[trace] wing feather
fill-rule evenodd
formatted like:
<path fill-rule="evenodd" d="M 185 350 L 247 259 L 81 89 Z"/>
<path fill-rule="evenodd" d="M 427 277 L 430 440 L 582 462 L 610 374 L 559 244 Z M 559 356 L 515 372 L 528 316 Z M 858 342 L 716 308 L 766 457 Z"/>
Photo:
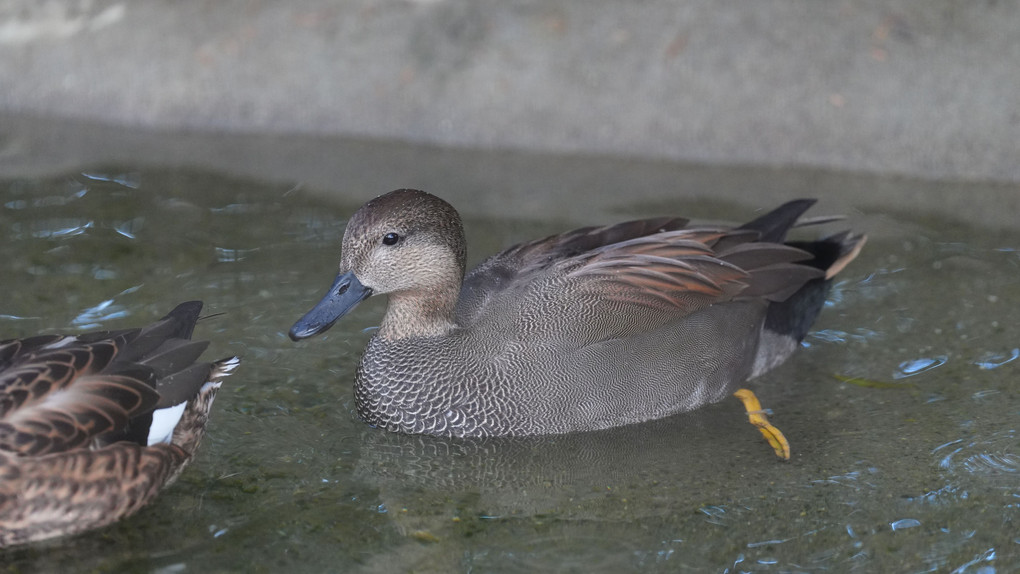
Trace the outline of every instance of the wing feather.
<path fill-rule="evenodd" d="M 46 335 L 0 342 L 0 450 L 23 456 L 36 456 L 106 443 L 115 440 L 132 440 L 139 431 L 133 427 L 148 424 L 147 416 L 156 408 L 179 404 L 196 396 L 205 382 L 224 373 L 212 363 L 194 363 L 209 345 L 207 341 L 189 341 L 201 308 L 201 302 L 189 302 L 178 306 L 165 317 L 141 329 L 93 332 L 77 336 Z"/>
<path fill-rule="evenodd" d="M 601 228 L 585 228 L 514 246 L 482 263 L 466 276 L 457 310 L 457 320 L 463 325 L 477 324 L 529 334 L 542 309 L 564 309 L 563 316 L 590 318 L 596 329 L 583 320 L 557 323 L 556 328 L 563 339 L 562 329 L 575 330 L 575 341 L 624 336 L 673 322 L 707 307 L 736 300 L 784 301 L 812 280 L 825 277 L 826 257 L 818 257 L 818 242 L 785 244 L 786 233 L 813 202 L 799 199 L 783 205 L 742 226 L 736 228 L 716 225 L 687 226 L 687 220 L 663 218 L 633 221 Z"/>

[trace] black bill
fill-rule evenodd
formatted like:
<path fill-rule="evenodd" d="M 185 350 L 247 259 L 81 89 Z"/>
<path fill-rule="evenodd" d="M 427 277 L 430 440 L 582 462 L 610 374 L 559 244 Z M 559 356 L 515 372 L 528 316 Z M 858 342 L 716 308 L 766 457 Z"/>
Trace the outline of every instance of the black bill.
<path fill-rule="evenodd" d="M 293 325 L 289 332 L 290 338 L 295 341 L 313 336 L 328 330 L 337 320 L 349 312 L 363 300 L 371 295 L 372 291 L 361 284 L 352 271 L 338 275 L 334 283 L 328 292 L 317 305 Z"/>

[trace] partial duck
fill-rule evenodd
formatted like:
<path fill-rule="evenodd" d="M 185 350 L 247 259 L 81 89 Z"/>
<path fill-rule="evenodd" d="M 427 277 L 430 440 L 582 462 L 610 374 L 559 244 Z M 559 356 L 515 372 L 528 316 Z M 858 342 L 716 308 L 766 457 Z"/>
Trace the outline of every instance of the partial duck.
<path fill-rule="evenodd" d="M 381 326 L 368 343 L 355 378 L 356 411 L 367 423 L 392 431 L 450 436 L 534 435 L 596 430 L 661 418 L 737 395 L 782 458 L 789 458 L 789 447 L 781 433 L 766 421 L 754 395 L 740 386 L 783 362 L 792 354 L 823 306 L 831 278 L 858 254 L 865 237 L 846 232 L 813 241 L 786 241 L 787 233 L 815 201 L 793 200 L 742 226 L 690 225 L 686 219 L 663 217 L 581 229 L 517 245 L 489 258 L 465 275 L 465 238 L 458 211 L 440 198 L 422 191 L 402 189 L 372 199 L 352 216 L 343 235 L 339 274 L 324 298 L 289 330 L 294 341 L 322 333 L 369 295 L 388 294 L 389 304 Z"/>
<path fill-rule="evenodd" d="M 74 534 L 110 524 L 140 509 L 154 498 L 160 490 L 174 481 L 192 458 L 204 433 L 212 403 L 223 378 L 235 369 L 240 361 L 233 357 L 209 363 L 196 362 L 209 342 L 190 340 L 203 303 L 196 301 L 181 304 L 159 321 L 139 329 L 97 332 L 74 336 L 48 335 L 0 341 L 0 547 Z"/>

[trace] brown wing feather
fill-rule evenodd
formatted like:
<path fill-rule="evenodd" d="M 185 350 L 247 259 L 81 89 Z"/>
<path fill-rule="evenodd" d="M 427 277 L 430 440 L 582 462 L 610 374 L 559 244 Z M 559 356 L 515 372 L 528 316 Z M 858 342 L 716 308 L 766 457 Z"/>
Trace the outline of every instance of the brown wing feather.
<path fill-rule="evenodd" d="M 719 231 L 686 230 L 655 235 L 607 246 L 588 256 L 566 264 L 574 267 L 567 276 L 577 281 L 574 286 L 596 294 L 603 293 L 609 300 L 642 306 L 669 312 L 675 317 L 734 296 L 745 288 L 749 275 L 739 267 L 715 258 L 711 249 L 705 242 L 717 240 L 721 235 Z"/>
<path fill-rule="evenodd" d="M 154 390 L 155 380 L 151 370 L 135 370 L 130 375 L 100 374 L 109 367 L 121 350 L 129 345 L 139 330 L 119 334 L 113 339 L 92 340 L 86 344 L 76 337 L 59 337 L 39 345 L 37 340 L 21 345 L 10 354 L 8 367 L 0 375 L 0 449 L 33 456 L 76 448 L 86 445 L 95 436 L 125 426 L 131 418 L 154 407 L 159 396 Z"/>
<path fill-rule="evenodd" d="M 125 337 L 82 344 L 74 337 L 57 337 L 44 346 L 22 345 L 17 340 L 5 342 L 7 347 L 14 350 L 0 376 L 0 392 L 16 395 L 22 399 L 39 398 L 54 390 L 66 387 L 79 375 L 100 372 L 108 366 L 121 348 L 128 344 L 129 339 Z"/>
<path fill-rule="evenodd" d="M 687 223 L 686 219 L 666 217 L 629 221 L 601 227 L 587 227 L 515 245 L 487 259 L 466 274 L 463 283 L 456 313 L 460 321 L 469 323 L 486 311 L 490 302 L 503 296 L 506 288 L 527 283 L 528 279 L 565 260 L 605 246 L 654 234 L 682 229 Z"/>
<path fill-rule="evenodd" d="M 682 229 L 689 220 L 679 218 L 661 217 L 648 219 L 628 221 L 600 227 L 587 227 L 516 245 L 489 259 L 492 260 L 513 261 L 521 272 L 545 267 L 559 260 L 571 257 L 603 247 L 650 235 Z"/>
<path fill-rule="evenodd" d="M 80 376 L 62 388 L 57 388 L 7 413 L 0 422 L 0 450 L 12 451 L 24 455 L 37 455 L 67 450 L 84 446 L 94 437 L 126 425 L 131 418 L 152 409 L 160 397 L 151 385 L 155 382 L 129 377 L 105 374 Z"/>
<path fill-rule="evenodd" d="M 178 403 L 195 395 L 213 367 L 208 363 L 190 368 L 207 346 L 207 341 L 188 341 L 201 309 L 201 302 L 189 302 L 180 305 L 163 318 L 143 328 L 123 331 L 99 331 L 76 336 L 44 336 L 0 342 L 0 404 L 0 449 L 24 455 L 35 456 L 87 446 L 95 438 L 113 431 L 122 438 L 130 420 L 160 407 Z M 161 405 L 157 382 L 162 388 L 167 400 Z"/>
<path fill-rule="evenodd" d="M 741 227 L 708 226 L 686 227 L 686 220 L 665 218 L 634 221 L 607 227 L 581 229 L 515 246 L 486 261 L 466 276 L 456 315 L 463 325 L 473 323 L 484 315 L 490 323 L 499 323 L 507 316 L 514 317 L 529 310 L 527 299 L 540 292 L 543 298 L 555 298 L 558 306 L 576 307 L 580 316 L 598 317 L 602 337 L 621 336 L 677 320 L 704 307 L 740 298 L 782 302 L 813 279 L 826 275 L 813 261 L 815 254 L 783 243 L 787 231 L 813 202 L 793 201 Z M 590 327 L 576 324 L 582 336 L 592 335 Z M 606 306 L 600 312 L 589 308 L 593 306 Z"/>
<path fill-rule="evenodd" d="M 0 341 L 0 373 L 14 364 L 23 356 L 41 347 L 48 346 L 65 339 L 73 339 L 73 337 L 58 335 L 42 335 L 19 339 L 15 339 Z"/>
<path fill-rule="evenodd" d="M 760 232 L 751 230 L 716 228 L 692 228 L 637 238 L 610 245 L 561 261 L 546 274 L 552 288 L 565 294 L 556 303 L 567 308 L 576 307 L 577 316 L 598 317 L 598 329 L 593 329 L 586 325 L 577 325 L 579 340 L 594 341 L 625 336 L 677 321 L 690 314 L 710 306 L 737 299 L 784 300 L 810 280 L 825 275 L 820 269 L 792 262 L 811 258 L 811 254 L 782 244 L 756 242 Z M 718 245 L 724 246 L 723 256 L 718 255 L 713 248 Z M 563 277 L 558 284 L 555 276 Z"/>
<path fill-rule="evenodd" d="M 807 251 L 779 243 L 759 242 L 760 232 L 754 230 L 704 227 L 655 234 L 601 247 L 570 274 L 613 283 L 611 300 L 652 306 L 664 311 L 687 313 L 702 307 L 737 297 L 760 297 L 772 301 L 783 301 L 809 280 L 824 276 L 823 272 L 813 267 L 797 263 L 813 259 L 813 255 Z M 596 291 L 601 287 L 596 284 L 588 288 Z"/>

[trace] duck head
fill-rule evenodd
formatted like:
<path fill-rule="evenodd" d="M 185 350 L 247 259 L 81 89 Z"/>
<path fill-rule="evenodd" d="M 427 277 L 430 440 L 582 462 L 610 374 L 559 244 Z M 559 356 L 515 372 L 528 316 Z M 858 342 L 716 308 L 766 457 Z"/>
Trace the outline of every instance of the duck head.
<path fill-rule="evenodd" d="M 290 329 L 289 336 L 296 341 L 324 332 L 367 297 L 376 294 L 389 294 L 389 305 L 378 335 L 388 339 L 416 336 L 439 336 L 454 328 L 453 315 L 465 269 L 466 251 L 462 222 L 456 210 L 444 200 L 422 191 L 402 189 L 387 193 L 368 202 L 351 217 L 344 234 L 338 275 L 326 295 Z"/>

